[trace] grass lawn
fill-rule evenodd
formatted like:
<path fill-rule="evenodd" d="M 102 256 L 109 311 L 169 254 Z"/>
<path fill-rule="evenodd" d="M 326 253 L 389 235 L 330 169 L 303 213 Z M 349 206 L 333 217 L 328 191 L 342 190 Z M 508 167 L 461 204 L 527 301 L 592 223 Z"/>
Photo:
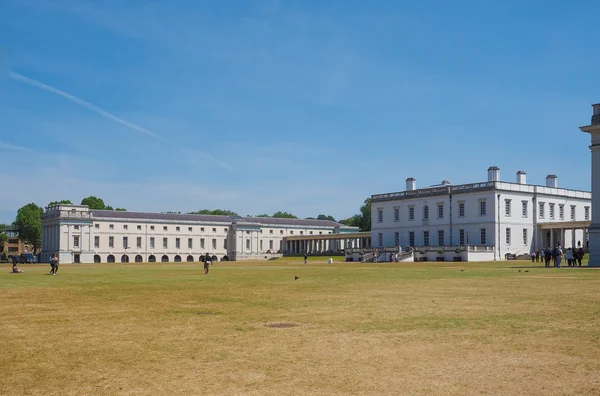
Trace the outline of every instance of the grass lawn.
<path fill-rule="evenodd" d="M 9 265 L 0 265 L 0 331 L 3 337 L 0 352 L 0 395 L 101 395 L 124 394 L 153 395 L 187 394 L 200 395 L 431 395 L 600 395 L 600 270 L 584 268 L 547 269 L 530 262 L 366 264 L 325 263 L 327 258 L 310 257 L 307 266 L 299 258 L 262 262 L 216 263 L 205 277 L 201 264 L 132 264 L 61 265 L 58 276 L 49 276 L 49 265 L 26 265 L 24 274 L 9 274 Z"/>

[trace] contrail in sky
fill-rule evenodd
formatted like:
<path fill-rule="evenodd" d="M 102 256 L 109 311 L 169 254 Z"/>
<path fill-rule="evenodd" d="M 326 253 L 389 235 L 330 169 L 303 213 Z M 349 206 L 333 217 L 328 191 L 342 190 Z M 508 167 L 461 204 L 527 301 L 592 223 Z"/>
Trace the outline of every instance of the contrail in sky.
<path fill-rule="evenodd" d="M 24 76 L 14 72 L 10 72 L 9 77 L 15 80 L 43 90 L 49 91 L 62 97 L 70 101 L 86 108 L 106 118 L 119 123 L 137 131 L 153 137 L 168 143 L 171 143 L 166 139 L 158 134 L 133 123 L 120 118 L 112 114 L 101 108 L 75 96 L 48 85 Z M 207 154 L 199 153 L 201 155 L 216 162 L 221 167 L 230 171 L 233 169 L 230 166 L 215 158 Z M 16 146 L 10 147 L 4 147 L 15 149 Z"/>
<path fill-rule="evenodd" d="M 9 76 L 14 80 L 25 83 L 34 87 L 42 89 L 56 94 L 72 102 L 80 105 L 104 117 L 124 125 L 130 128 L 148 135 L 152 136 L 161 140 L 166 141 L 163 137 L 140 126 L 122 119 L 86 101 L 55 88 L 24 76 L 14 72 L 10 72 Z"/>

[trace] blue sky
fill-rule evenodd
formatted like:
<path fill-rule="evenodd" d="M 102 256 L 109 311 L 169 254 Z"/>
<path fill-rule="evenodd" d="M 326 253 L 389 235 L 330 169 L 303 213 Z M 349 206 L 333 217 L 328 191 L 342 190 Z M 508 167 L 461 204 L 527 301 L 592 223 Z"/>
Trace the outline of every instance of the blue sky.
<path fill-rule="evenodd" d="M 231 209 L 243 215 L 287 211 L 302 217 L 330 214 L 339 219 L 353 215 L 370 194 L 404 190 L 406 177 L 415 177 L 420 188 L 449 179 L 455 184 L 485 181 L 489 165 L 500 166 L 502 180 L 514 181 L 516 170 L 526 170 L 529 184 L 544 184 L 546 174 L 557 173 L 560 187 L 590 190 L 589 136 L 577 128 L 590 122 L 592 103 L 600 102 L 597 17 L 600 13 L 600 1 L 377 1 L 116 1 L 0 0 L 0 138 L 1 166 L 0 222 L 12 222 L 18 208 L 31 201 L 43 206 L 52 200 L 69 199 L 77 203 L 89 194 L 101 197 L 110 205 L 138 211 L 187 211 L 209 208 Z"/>

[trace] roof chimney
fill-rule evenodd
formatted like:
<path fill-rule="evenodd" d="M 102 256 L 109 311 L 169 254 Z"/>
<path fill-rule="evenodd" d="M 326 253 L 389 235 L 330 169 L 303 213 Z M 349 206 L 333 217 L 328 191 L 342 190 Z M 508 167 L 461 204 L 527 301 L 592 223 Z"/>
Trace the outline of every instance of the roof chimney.
<path fill-rule="evenodd" d="M 520 170 L 520 171 L 517 172 L 517 183 L 520 184 L 526 184 L 526 174 L 525 172 Z"/>
<path fill-rule="evenodd" d="M 593 104 L 593 114 L 592 118 L 591 125 L 600 125 L 600 103 L 596 104 Z"/>
<path fill-rule="evenodd" d="M 558 180 L 556 175 L 552 174 L 546 176 L 546 187 L 557 188 L 558 188 Z"/>
<path fill-rule="evenodd" d="M 416 179 L 412 177 L 406 179 L 406 191 L 412 191 L 416 190 Z"/>
<path fill-rule="evenodd" d="M 496 166 L 492 166 L 488 168 L 488 182 L 497 181 L 501 180 L 500 179 L 500 168 Z"/>

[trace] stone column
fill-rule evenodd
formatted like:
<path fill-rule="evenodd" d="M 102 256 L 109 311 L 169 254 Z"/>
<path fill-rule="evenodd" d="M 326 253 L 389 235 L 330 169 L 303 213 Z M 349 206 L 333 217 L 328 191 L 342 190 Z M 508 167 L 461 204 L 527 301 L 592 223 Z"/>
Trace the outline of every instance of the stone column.
<path fill-rule="evenodd" d="M 593 104 L 593 113 L 590 125 L 579 128 L 584 132 L 590 133 L 591 137 L 591 157 L 592 175 L 591 179 L 592 193 L 591 197 L 592 223 L 589 229 L 589 266 L 596 267 L 600 266 L 600 104 Z"/>

